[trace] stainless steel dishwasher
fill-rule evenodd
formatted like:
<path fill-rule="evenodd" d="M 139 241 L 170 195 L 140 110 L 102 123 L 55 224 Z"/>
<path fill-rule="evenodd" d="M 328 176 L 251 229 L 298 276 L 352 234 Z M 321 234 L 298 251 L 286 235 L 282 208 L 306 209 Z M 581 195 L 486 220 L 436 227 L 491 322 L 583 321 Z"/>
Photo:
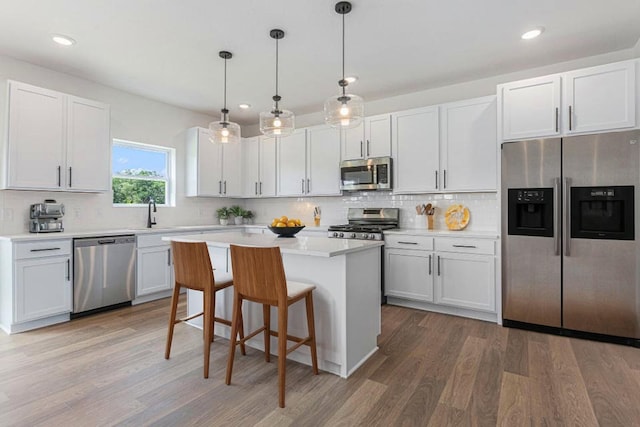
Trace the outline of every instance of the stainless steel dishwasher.
<path fill-rule="evenodd" d="M 135 272 L 135 235 L 120 235 L 118 236 L 82 238 L 74 239 L 73 244 L 74 297 L 72 317 L 86 314 L 104 309 L 130 305 L 134 296 Z"/>

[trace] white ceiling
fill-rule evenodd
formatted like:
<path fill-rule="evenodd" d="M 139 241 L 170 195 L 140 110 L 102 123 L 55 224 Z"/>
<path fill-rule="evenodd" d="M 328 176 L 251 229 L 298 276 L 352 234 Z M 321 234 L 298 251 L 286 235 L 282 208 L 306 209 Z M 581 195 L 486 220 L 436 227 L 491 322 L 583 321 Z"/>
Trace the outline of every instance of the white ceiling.
<path fill-rule="evenodd" d="M 284 107 L 298 114 L 320 111 L 325 98 L 337 91 L 340 74 L 341 18 L 335 13 L 333 0 L 0 0 L 0 53 L 147 97 L 197 111 L 217 115 L 222 105 L 223 60 L 218 57 L 218 50 L 230 50 L 234 55 L 228 65 L 228 101 L 232 120 L 245 124 L 257 123 L 259 111 L 269 109 L 274 91 L 275 42 L 268 35 L 271 28 L 285 29 L 286 36 L 280 43 L 280 90 Z M 353 0 L 353 12 L 346 16 L 347 50 L 346 74 L 361 77 L 351 88 L 366 101 L 633 47 L 640 37 L 640 0 Z M 51 33 L 67 34 L 77 40 L 77 45 L 67 48 L 53 44 Z M 537 40 L 520 40 L 521 33 L 538 25 L 547 29 Z M 240 111 L 236 105 L 246 101 L 253 106 L 250 111 Z"/>

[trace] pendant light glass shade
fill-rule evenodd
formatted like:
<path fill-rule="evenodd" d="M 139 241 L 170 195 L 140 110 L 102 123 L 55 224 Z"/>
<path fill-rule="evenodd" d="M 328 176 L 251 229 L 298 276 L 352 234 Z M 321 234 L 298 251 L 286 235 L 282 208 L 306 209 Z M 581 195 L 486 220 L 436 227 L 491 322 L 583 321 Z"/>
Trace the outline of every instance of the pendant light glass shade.
<path fill-rule="evenodd" d="M 347 129 L 357 127 L 363 121 L 364 115 L 364 101 L 360 96 L 346 93 L 346 89 L 349 83 L 345 78 L 345 15 L 351 11 L 352 7 L 351 3 L 346 1 L 342 1 L 335 4 L 335 11 L 342 16 L 342 78 L 338 83 L 341 89 L 339 94 L 328 98 L 324 104 L 325 122 L 329 125 L 336 128 Z"/>
<path fill-rule="evenodd" d="M 226 80 L 226 68 L 227 59 L 231 59 L 232 53 L 225 51 L 219 52 L 219 56 L 225 60 L 224 75 L 224 106 L 221 110 L 221 117 L 220 121 L 214 121 L 209 124 L 209 129 L 210 133 L 209 138 L 212 143 L 239 143 L 241 140 L 241 130 L 238 124 L 229 121 L 228 116 L 229 111 L 226 106 L 226 87 L 227 89 Z"/>
<path fill-rule="evenodd" d="M 295 118 L 294 113 L 288 110 L 281 109 L 279 105 L 281 98 L 278 94 L 278 40 L 284 38 L 285 32 L 279 29 L 274 29 L 270 31 L 270 37 L 276 40 L 276 63 L 275 84 L 276 93 L 272 98 L 274 102 L 273 108 L 269 111 L 260 113 L 260 130 L 263 135 L 271 138 L 287 136 L 292 134 L 295 129 Z"/>

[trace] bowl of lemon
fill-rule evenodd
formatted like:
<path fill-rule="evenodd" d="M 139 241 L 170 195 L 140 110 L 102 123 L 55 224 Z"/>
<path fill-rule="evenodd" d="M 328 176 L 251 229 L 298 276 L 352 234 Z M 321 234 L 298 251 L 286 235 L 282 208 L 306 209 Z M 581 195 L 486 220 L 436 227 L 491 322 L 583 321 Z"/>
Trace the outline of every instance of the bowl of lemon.
<path fill-rule="evenodd" d="M 306 226 L 298 219 L 292 218 L 288 218 L 287 216 L 283 216 L 279 218 L 274 218 L 270 226 L 268 226 L 269 230 L 278 235 L 278 237 L 295 237 L 295 233 L 296 234 Z"/>

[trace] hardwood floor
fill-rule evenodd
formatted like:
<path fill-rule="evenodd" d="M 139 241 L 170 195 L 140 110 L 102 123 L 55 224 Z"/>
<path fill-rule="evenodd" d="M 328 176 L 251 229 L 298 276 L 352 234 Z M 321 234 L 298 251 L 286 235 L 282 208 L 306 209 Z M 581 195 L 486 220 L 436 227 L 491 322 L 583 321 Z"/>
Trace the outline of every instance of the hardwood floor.
<path fill-rule="evenodd" d="M 186 325 L 176 325 L 171 360 L 164 360 L 164 348 L 169 299 L 75 320 L 65 324 L 11 336 L 0 334 L 0 426 L 169 425 L 350 426 L 354 425 L 407 426 L 479 425 L 534 426 L 640 426 L 640 349 L 503 328 L 490 323 L 384 305 L 383 310 L 383 332 L 379 340 L 380 350 L 347 381 L 325 372 L 313 377 L 310 367 L 288 360 L 286 409 L 278 409 L 276 357 L 268 365 L 259 351 L 247 348 L 247 356 L 236 356 L 232 386 L 224 385 L 228 341 L 219 338 L 213 343 L 210 378 L 203 380 L 201 331 Z M 184 313 L 184 300 L 178 309 Z"/>

